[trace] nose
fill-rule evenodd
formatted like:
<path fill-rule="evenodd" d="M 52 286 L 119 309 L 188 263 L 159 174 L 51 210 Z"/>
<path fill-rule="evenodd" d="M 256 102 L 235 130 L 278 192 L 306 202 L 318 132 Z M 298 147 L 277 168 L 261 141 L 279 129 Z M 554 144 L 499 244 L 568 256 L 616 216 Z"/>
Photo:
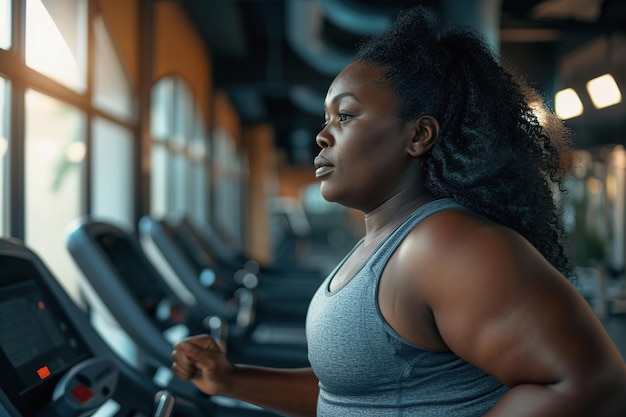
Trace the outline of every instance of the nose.
<path fill-rule="evenodd" d="M 316 136 L 316 141 L 317 145 L 321 148 L 326 148 L 330 146 L 331 146 L 332 141 L 331 137 L 327 131 L 327 126 L 323 126 Z"/>

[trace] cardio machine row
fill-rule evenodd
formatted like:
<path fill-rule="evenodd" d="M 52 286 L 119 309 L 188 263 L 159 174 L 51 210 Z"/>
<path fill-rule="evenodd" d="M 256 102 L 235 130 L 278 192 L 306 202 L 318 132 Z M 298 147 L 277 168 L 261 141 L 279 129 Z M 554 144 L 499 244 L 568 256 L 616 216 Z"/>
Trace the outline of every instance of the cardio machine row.
<path fill-rule="evenodd" d="M 27 417 L 54 416 L 214 416 L 235 417 L 276 415 L 252 405 L 202 394 L 191 383 L 177 379 L 170 371 L 172 345 L 189 334 L 210 333 L 220 340 L 231 360 L 270 366 L 308 366 L 304 333 L 304 317 L 308 300 L 322 280 L 318 272 L 302 267 L 260 267 L 240 254 L 227 259 L 212 251 L 201 230 L 187 219 L 159 219 L 143 217 L 137 235 L 114 224 L 86 218 L 76 219 L 67 238 L 67 247 L 82 272 L 81 291 L 86 309 L 79 308 L 65 292 L 42 260 L 20 240 L 0 238 L 0 324 L 3 330 L 0 339 L 0 415 Z"/>

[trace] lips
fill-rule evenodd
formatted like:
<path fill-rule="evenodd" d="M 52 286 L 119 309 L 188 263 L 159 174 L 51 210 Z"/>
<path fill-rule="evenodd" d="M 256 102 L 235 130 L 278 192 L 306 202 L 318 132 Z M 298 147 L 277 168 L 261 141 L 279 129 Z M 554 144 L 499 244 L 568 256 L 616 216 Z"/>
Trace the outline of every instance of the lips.
<path fill-rule="evenodd" d="M 322 156 L 318 156 L 314 159 L 315 173 L 316 177 L 319 178 L 329 174 L 334 168 L 334 167 L 329 160 Z"/>

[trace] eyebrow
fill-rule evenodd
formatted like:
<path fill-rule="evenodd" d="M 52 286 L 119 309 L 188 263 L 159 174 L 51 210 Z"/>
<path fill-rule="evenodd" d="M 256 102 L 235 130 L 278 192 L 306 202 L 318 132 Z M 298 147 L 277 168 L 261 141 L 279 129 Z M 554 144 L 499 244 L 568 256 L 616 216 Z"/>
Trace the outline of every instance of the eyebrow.
<path fill-rule="evenodd" d="M 351 97 L 358 102 L 360 102 L 354 94 L 350 92 L 344 92 L 346 93 L 341 93 L 337 95 L 332 98 L 331 103 L 334 103 L 339 100 L 345 97 Z"/>
<path fill-rule="evenodd" d="M 330 102 L 331 104 L 336 102 L 341 99 L 345 97 L 351 97 L 355 100 L 360 103 L 360 102 L 356 96 L 353 93 L 349 92 L 344 92 L 346 93 L 341 93 L 333 97 Z M 324 104 L 324 109 L 326 109 L 326 104 Z"/>

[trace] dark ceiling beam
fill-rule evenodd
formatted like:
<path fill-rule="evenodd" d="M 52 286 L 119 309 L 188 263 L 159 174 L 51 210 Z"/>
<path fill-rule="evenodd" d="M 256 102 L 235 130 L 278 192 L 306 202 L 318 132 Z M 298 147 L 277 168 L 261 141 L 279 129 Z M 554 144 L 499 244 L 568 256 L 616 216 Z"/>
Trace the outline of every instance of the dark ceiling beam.
<path fill-rule="evenodd" d="M 219 54 L 239 59 L 245 58 L 250 52 L 249 46 L 246 38 L 247 36 L 242 17 L 239 2 L 232 0 L 186 0 L 181 2 L 183 3 L 187 11 L 190 18 L 210 50 L 214 54 Z"/>
<path fill-rule="evenodd" d="M 286 0 L 285 18 L 286 22 L 285 26 L 287 39 L 295 52 L 299 54 L 304 61 L 321 73 L 333 76 L 342 70 L 351 60 L 352 56 L 325 43 L 322 38 L 324 11 L 320 4 L 314 1 Z"/>
<path fill-rule="evenodd" d="M 376 7 L 351 0 L 318 0 L 321 6 L 327 19 L 345 30 L 363 36 L 370 36 L 375 35 L 384 31 L 392 24 L 397 8 L 386 6 L 380 6 Z"/>
<path fill-rule="evenodd" d="M 264 122 L 273 125 L 277 134 L 277 144 L 290 152 L 292 131 L 316 131 L 323 115 L 323 100 L 332 78 L 353 59 L 354 47 L 358 39 L 381 31 L 388 16 L 394 16 L 400 8 L 420 4 L 443 12 L 445 7 L 461 16 L 453 20 L 468 23 L 484 34 L 484 29 L 472 14 L 498 20 L 494 26 L 500 43 L 509 56 L 524 62 L 537 62 L 528 72 L 547 91 L 554 89 L 551 75 L 561 56 L 600 36 L 625 31 L 626 0 L 604 0 L 597 22 L 581 21 L 565 18 L 539 19 L 532 13 L 535 8 L 548 0 L 425 0 L 419 1 L 387 0 L 178 0 L 185 5 L 193 22 L 211 50 L 214 86 L 229 93 L 244 123 Z M 489 11 L 493 1 L 499 3 L 497 14 Z M 565 1 L 562 13 L 566 17 L 571 3 Z"/>
<path fill-rule="evenodd" d="M 473 28 L 476 32 L 480 33 L 486 41 L 495 51 L 499 51 L 499 31 L 501 12 L 502 0 L 466 0 L 462 2 L 455 0 L 442 0 L 442 11 L 446 21 L 452 24 L 458 24 Z"/>

